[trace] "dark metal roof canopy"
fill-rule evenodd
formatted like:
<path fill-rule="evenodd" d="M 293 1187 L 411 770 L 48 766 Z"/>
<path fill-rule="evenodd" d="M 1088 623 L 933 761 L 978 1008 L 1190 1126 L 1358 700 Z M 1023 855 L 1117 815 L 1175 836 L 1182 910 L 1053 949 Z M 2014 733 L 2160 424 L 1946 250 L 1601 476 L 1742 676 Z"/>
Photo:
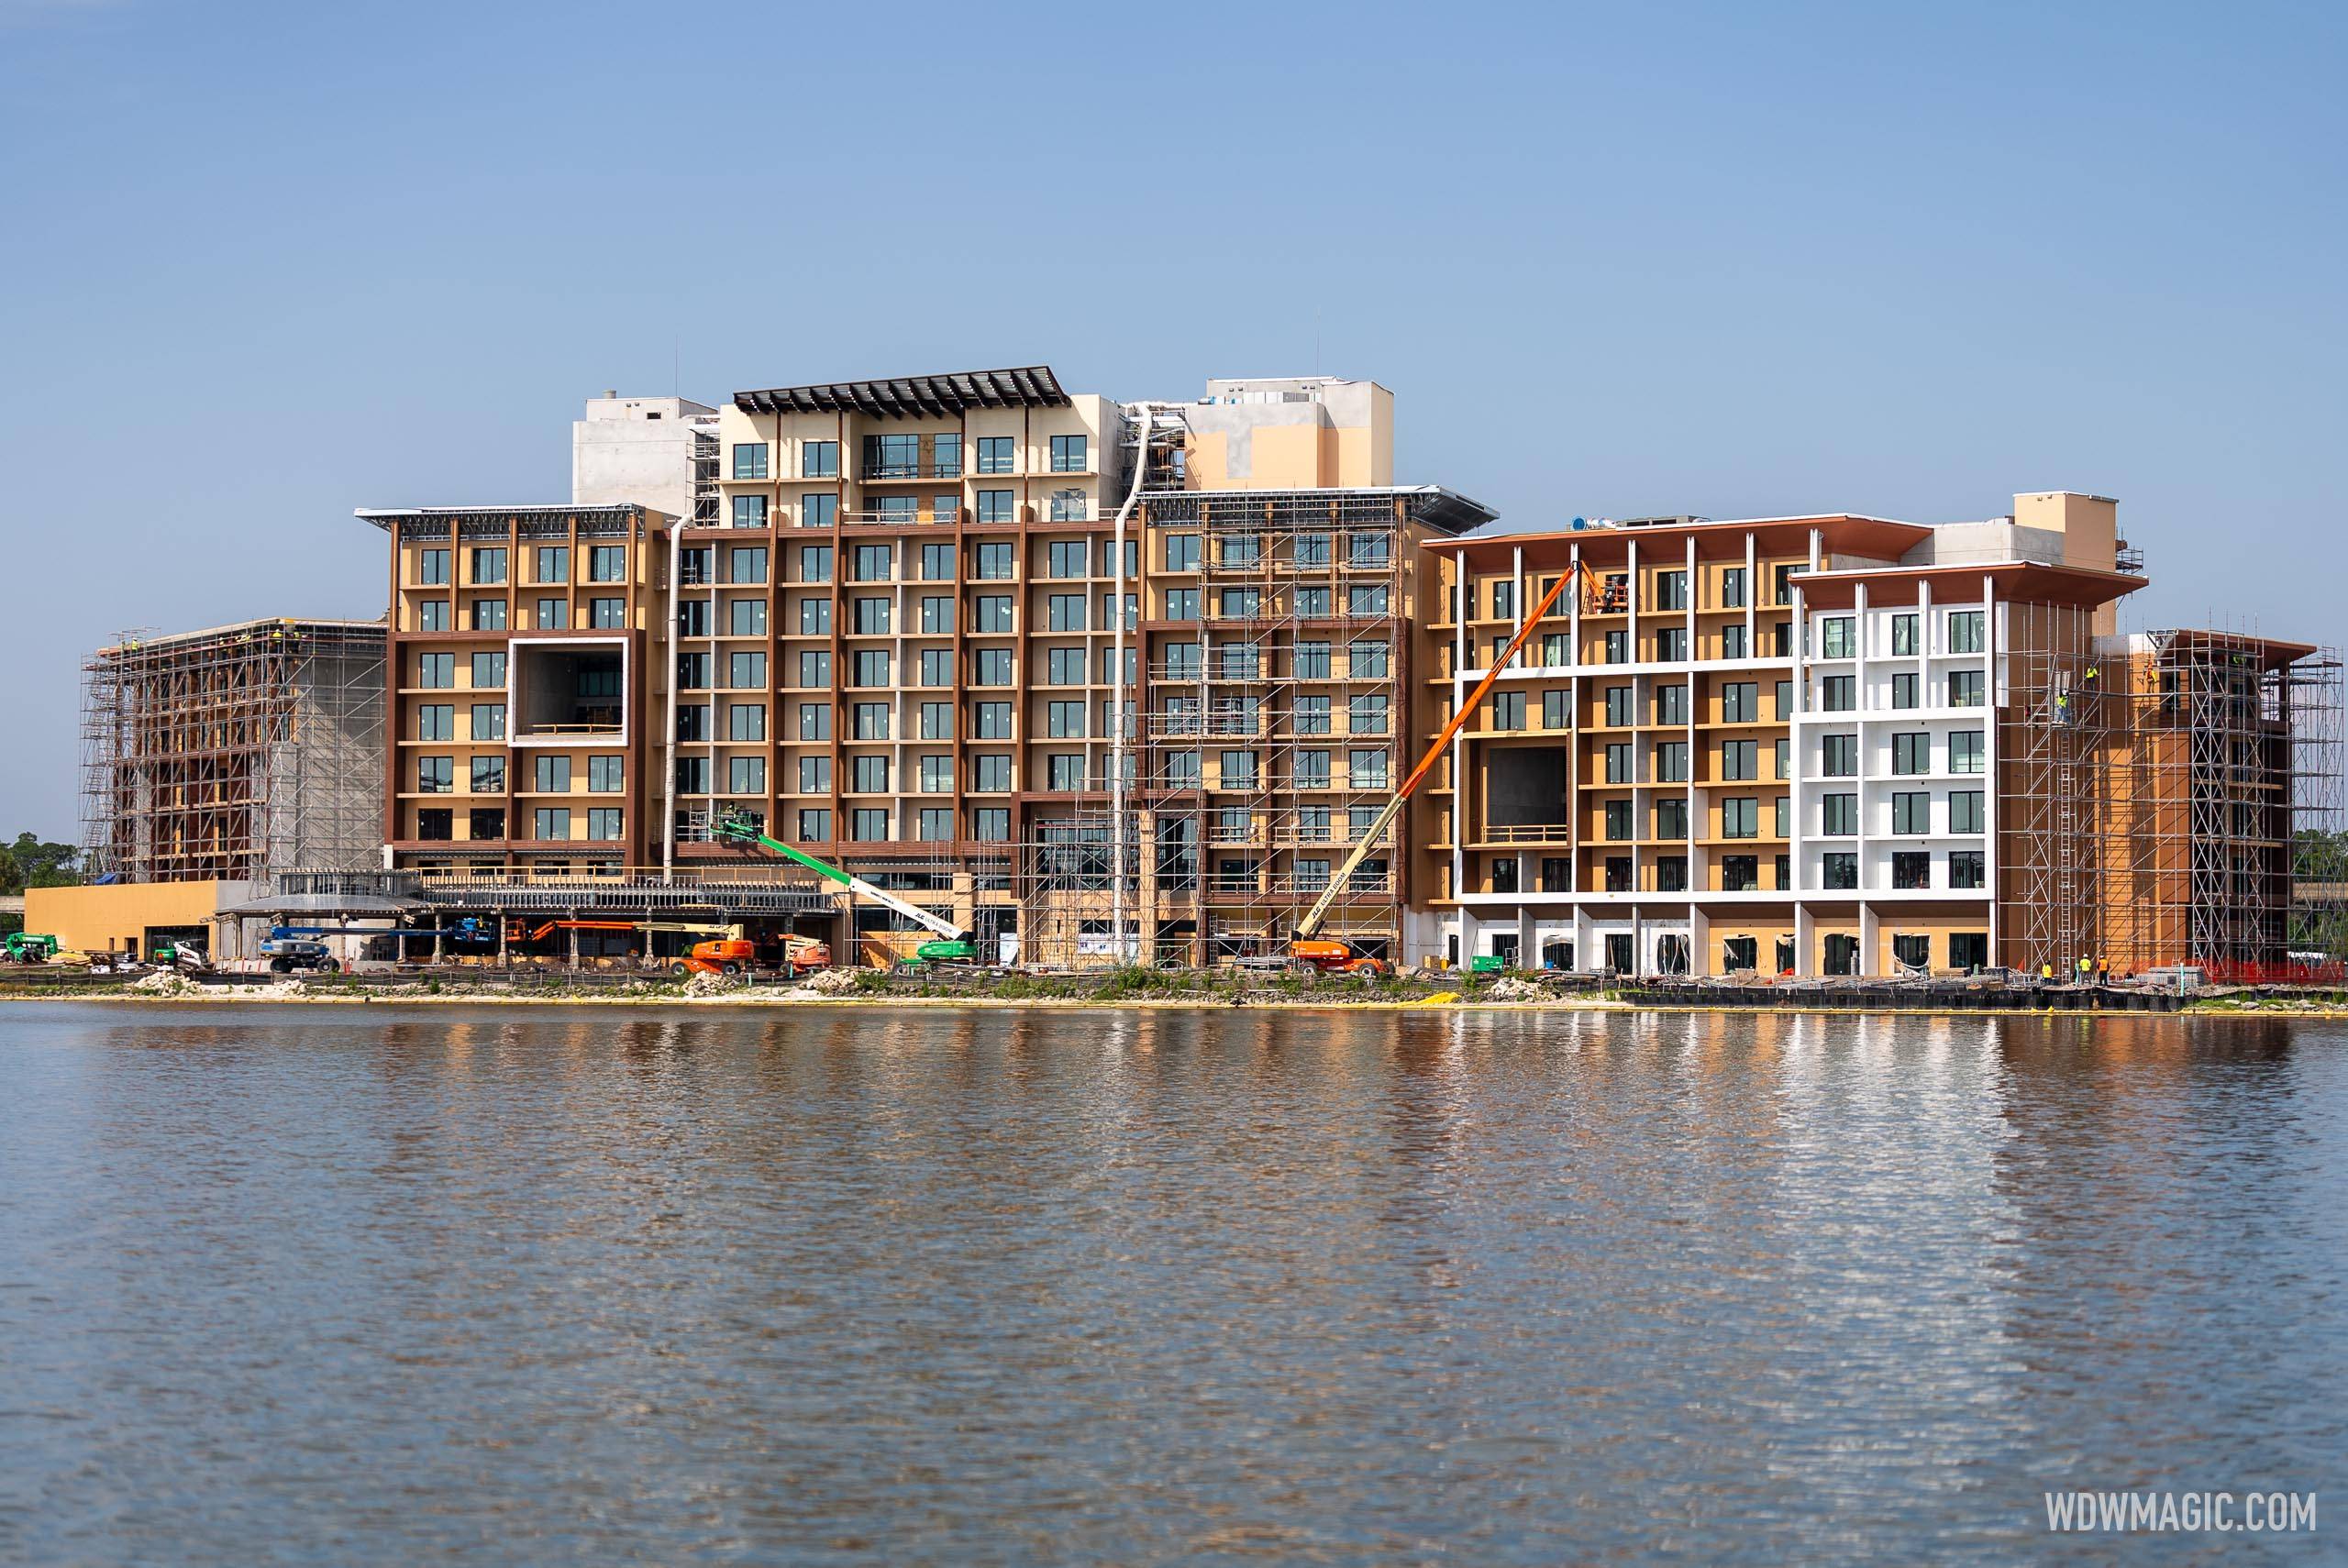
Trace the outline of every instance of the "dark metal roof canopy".
<path fill-rule="evenodd" d="M 947 417 L 972 408 L 1068 406 L 1070 401 L 1048 366 L 1029 367 L 739 392 L 733 394 L 736 406 L 751 413 L 854 412 L 882 418 Z"/>

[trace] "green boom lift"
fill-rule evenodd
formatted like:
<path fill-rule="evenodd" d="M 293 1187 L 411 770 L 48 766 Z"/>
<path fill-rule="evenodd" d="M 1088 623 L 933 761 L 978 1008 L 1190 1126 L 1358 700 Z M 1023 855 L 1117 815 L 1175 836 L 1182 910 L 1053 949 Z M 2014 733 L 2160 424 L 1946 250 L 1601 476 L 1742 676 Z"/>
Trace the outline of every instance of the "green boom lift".
<path fill-rule="evenodd" d="M 951 921 L 918 907 L 867 881 L 759 832 L 749 817 L 735 809 L 721 812 L 713 824 L 714 836 L 722 842 L 756 845 L 803 866 L 860 897 L 875 901 L 939 934 L 940 939 L 918 944 L 915 955 L 926 962 L 970 962 L 978 955 L 974 933 L 957 927 Z"/>

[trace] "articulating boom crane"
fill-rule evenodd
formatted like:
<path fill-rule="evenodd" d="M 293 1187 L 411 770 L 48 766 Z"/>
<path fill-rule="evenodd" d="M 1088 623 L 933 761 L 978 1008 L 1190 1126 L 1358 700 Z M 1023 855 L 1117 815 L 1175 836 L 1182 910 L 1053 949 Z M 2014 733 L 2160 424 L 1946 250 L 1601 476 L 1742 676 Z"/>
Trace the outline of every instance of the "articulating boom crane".
<path fill-rule="evenodd" d="M 1355 846 L 1310 911 L 1297 926 L 1290 949 L 1290 959 L 1325 971 L 1372 975 L 1384 972 L 1384 966 L 1374 957 L 1357 954 L 1348 943 L 1316 936 L 1331 907 L 1422 783 L 1429 776 L 1456 736 L 1564 591 L 1584 569 L 1578 563 L 1559 578 L 1519 625 L 1511 640 L 1491 664 Z"/>
<path fill-rule="evenodd" d="M 925 942 L 916 948 L 916 955 L 927 962 L 970 962 L 978 953 L 974 933 L 957 927 L 951 921 L 913 904 L 869 882 L 759 832 L 751 820 L 737 809 L 721 812 L 713 824 L 714 836 L 723 842 L 757 845 L 805 867 L 862 898 L 878 903 L 938 934 L 942 940 Z"/>

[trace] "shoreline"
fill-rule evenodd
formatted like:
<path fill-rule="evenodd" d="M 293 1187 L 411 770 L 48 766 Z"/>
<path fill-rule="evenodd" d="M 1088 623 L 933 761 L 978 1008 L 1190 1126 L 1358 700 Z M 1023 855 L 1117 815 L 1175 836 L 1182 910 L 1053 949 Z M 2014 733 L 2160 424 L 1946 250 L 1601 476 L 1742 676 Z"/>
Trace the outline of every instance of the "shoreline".
<path fill-rule="evenodd" d="M 0 995 L 0 1002 L 146 1006 L 303 1006 L 404 1008 L 467 1007 L 568 1009 L 608 1007 L 792 1010 L 814 1008 L 1135 1011 L 1461 1011 L 1935 1017 L 1955 1020 L 1985 1017 L 1979 1011 L 1928 1007 L 1712 1006 L 1637 1003 L 1607 998 L 1512 999 L 1479 999 L 1445 992 L 1424 998 L 1211 999 L 1170 998 L 1125 999 L 835 996 L 722 994 L 712 996 L 574 996 L 272 994 L 258 989 L 172 994 Z M 2001 1010 L 1991 1017 L 2128 1019 L 2147 1017 L 2348 1019 L 2348 1007 L 2257 1004 L 2243 1006 L 2211 1002 L 2161 1015 L 2057 1008 Z"/>

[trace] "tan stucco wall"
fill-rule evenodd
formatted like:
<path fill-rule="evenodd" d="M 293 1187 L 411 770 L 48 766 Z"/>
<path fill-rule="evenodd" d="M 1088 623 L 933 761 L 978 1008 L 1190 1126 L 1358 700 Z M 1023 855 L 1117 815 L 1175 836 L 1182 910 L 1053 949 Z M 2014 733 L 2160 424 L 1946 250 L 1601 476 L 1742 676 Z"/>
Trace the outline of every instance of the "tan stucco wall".
<path fill-rule="evenodd" d="M 28 889 L 25 930 L 57 936 L 65 948 L 86 952 L 130 947 L 144 951 L 149 928 L 198 926 L 209 922 L 227 894 L 229 902 L 241 898 L 248 884 L 214 881 L 194 881 Z"/>

